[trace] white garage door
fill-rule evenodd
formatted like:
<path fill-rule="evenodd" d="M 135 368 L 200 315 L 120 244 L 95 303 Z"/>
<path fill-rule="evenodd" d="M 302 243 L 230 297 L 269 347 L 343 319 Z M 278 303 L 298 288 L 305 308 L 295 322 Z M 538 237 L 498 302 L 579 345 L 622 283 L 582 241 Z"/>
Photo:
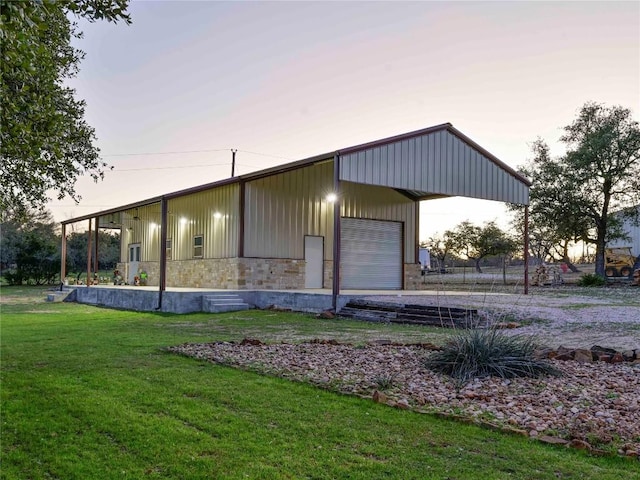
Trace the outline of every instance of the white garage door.
<path fill-rule="evenodd" d="M 402 289 L 402 223 L 398 222 L 358 219 L 342 217 L 341 222 L 341 242 L 340 246 L 341 262 L 341 289 Z"/>

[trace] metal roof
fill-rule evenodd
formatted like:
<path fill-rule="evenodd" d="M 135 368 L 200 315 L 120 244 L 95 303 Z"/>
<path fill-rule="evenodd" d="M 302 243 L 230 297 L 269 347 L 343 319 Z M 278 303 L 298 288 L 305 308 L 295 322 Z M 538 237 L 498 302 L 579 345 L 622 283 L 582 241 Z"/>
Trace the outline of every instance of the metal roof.
<path fill-rule="evenodd" d="M 104 210 L 62 221 L 63 225 L 116 213 L 129 209 L 140 207 L 159 202 L 163 199 L 175 198 L 195 193 L 233 183 L 244 182 L 279 174 L 305 167 L 317 163 L 331 160 L 337 155 L 349 156 L 355 153 L 362 152 L 439 132 L 447 132 L 480 154 L 516 180 L 527 187 L 531 186 L 531 182 L 523 176 L 453 127 L 451 123 L 442 124 L 374 141 L 345 148 L 300 160 L 250 173 L 181 190 L 150 198 L 122 206 Z M 416 200 L 421 200 L 431 198 L 438 198 L 449 195 L 438 192 L 429 193 L 422 190 L 413 190 L 409 188 L 403 188 L 402 190 L 407 196 Z"/>

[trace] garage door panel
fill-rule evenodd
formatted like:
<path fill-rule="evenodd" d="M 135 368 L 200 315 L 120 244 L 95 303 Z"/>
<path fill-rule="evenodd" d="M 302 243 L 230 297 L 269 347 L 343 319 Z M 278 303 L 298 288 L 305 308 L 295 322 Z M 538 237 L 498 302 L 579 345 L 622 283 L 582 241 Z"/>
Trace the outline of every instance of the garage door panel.
<path fill-rule="evenodd" d="M 396 222 L 346 218 L 342 218 L 341 231 L 341 287 L 345 289 L 402 289 L 402 223 Z"/>

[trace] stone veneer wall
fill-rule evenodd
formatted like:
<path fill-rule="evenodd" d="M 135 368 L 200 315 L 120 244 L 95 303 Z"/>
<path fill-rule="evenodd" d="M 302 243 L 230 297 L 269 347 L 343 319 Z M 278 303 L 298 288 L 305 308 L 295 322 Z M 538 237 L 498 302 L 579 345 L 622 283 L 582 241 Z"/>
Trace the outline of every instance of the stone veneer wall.
<path fill-rule="evenodd" d="M 323 288 L 328 289 L 333 289 L 333 261 L 326 260 L 324 261 L 323 282 Z"/>
<path fill-rule="evenodd" d="M 145 271 L 147 274 L 147 286 L 158 286 L 160 278 L 160 266 L 159 262 L 154 262 L 147 261 L 143 262 L 139 262 L 139 271 Z"/>
<path fill-rule="evenodd" d="M 167 262 L 167 287 L 187 287 L 198 288 L 237 289 L 237 259 L 233 258 L 223 258 L 221 259 L 210 259 L 176 260 Z"/>
<path fill-rule="evenodd" d="M 231 289 L 304 289 L 305 264 L 304 260 L 277 259 L 240 258 L 224 258 L 220 259 L 206 259 L 175 261 L 167 262 L 167 286 L 181 287 Z"/>
<path fill-rule="evenodd" d="M 238 288 L 247 289 L 304 289 L 305 277 L 305 261 L 293 259 L 273 259 L 251 258 L 238 258 Z"/>
<path fill-rule="evenodd" d="M 420 264 L 404 264 L 404 290 L 419 290 L 423 288 L 423 281 L 421 273 L 421 268 Z"/>
<path fill-rule="evenodd" d="M 159 286 L 160 267 L 159 262 L 150 262 L 139 262 L 138 271 L 146 271 L 148 275 L 147 284 L 149 286 Z M 116 268 L 120 273 L 126 282 L 128 278 L 128 270 L 129 264 L 124 262 L 119 262 L 116 264 Z M 112 277 L 109 277 L 109 281 L 112 281 Z"/>
<path fill-rule="evenodd" d="M 304 289 L 305 277 L 305 261 L 288 259 L 236 258 L 224 258 L 220 259 L 205 259 L 174 261 L 167 262 L 167 287 L 215 288 L 220 289 L 263 289 L 267 290 L 290 289 Z M 423 288 L 423 281 L 419 264 L 404 264 L 404 285 L 406 290 L 419 290 Z M 138 270 L 145 270 L 148 275 L 148 286 L 159 286 L 159 262 L 140 262 Z M 333 262 L 324 260 L 323 288 L 332 288 Z M 118 263 L 117 267 L 126 279 L 127 263 Z"/>

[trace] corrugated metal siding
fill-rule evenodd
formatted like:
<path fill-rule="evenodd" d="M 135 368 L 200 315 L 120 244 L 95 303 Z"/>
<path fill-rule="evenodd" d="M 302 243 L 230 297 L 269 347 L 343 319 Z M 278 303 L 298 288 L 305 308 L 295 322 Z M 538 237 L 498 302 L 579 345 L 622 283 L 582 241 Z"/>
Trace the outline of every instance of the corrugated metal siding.
<path fill-rule="evenodd" d="M 171 260 L 183 260 L 193 258 L 193 237 L 197 235 L 204 235 L 203 258 L 223 258 L 236 257 L 238 253 L 239 215 L 239 184 L 231 184 L 192 194 L 168 200 L 168 225 L 167 238 L 172 240 L 172 255 Z"/>
<path fill-rule="evenodd" d="M 326 195 L 331 192 L 333 184 L 333 162 L 327 162 L 289 172 L 252 181 L 246 183 L 245 218 L 245 256 L 272 258 L 304 258 L 304 235 L 325 236 L 325 260 L 331 260 L 333 255 L 333 204 L 326 201 Z M 341 216 L 372 219 L 402 221 L 405 226 L 404 236 L 405 258 L 408 263 L 415 262 L 415 215 L 416 203 L 397 192 L 388 188 L 345 182 L 341 182 L 342 194 Z"/>
<path fill-rule="evenodd" d="M 128 245 L 136 243 L 141 243 L 141 261 L 160 261 L 158 256 L 160 237 L 160 203 L 140 207 L 123 211 L 120 215 L 120 219 L 122 223 L 121 234 L 121 262 L 128 262 Z"/>
<path fill-rule="evenodd" d="M 340 162 L 340 179 L 359 183 L 376 184 L 407 190 L 419 191 L 425 194 L 438 194 L 479 198 L 522 204 L 528 204 L 528 186 L 498 165 L 484 155 L 447 131 L 442 130 L 421 136 L 371 148 L 366 150 L 343 155 Z"/>
<path fill-rule="evenodd" d="M 331 192 L 333 183 L 333 161 L 263 178 L 245 183 L 245 256 L 250 257 L 279 258 L 291 258 L 302 259 L 304 255 L 304 235 L 325 236 L 325 245 L 329 246 L 333 235 L 333 204 L 326 201 L 327 194 Z M 325 255 L 331 258 L 331 249 L 325 249 Z"/>

